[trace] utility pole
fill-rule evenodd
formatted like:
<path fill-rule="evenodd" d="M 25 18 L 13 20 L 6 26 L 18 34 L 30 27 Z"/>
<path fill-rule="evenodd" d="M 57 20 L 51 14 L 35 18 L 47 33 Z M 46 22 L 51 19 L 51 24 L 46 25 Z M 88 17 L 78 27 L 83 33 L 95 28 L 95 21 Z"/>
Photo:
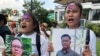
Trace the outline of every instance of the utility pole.
<path fill-rule="evenodd" d="M 32 12 L 32 0 L 31 1 L 31 14 Z"/>

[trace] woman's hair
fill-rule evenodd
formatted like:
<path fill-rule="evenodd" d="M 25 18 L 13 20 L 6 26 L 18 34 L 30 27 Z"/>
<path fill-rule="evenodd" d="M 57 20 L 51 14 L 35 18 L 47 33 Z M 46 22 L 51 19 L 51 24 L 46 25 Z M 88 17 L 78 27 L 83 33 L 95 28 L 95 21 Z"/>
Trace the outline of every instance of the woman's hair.
<path fill-rule="evenodd" d="M 20 42 L 22 45 L 22 49 L 23 47 L 23 46 L 21 39 L 16 37 L 15 39 L 15 37 L 11 39 L 11 48 L 12 46 L 12 42 L 15 40 L 21 41 Z"/>
<path fill-rule="evenodd" d="M 3 20 L 4 21 L 4 25 L 7 24 L 7 17 L 9 16 L 1 14 L 0 15 L 0 20 Z"/>
<path fill-rule="evenodd" d="M 66 4 L 65 9 L 66 12 L 66 9 L 69 4 L 73 3 L 77 6 L 79 7 L 81 15 L 82 13 L 83 8 L 80 2 L 76 1 L 70 1 Z"/>
<path fill-rule="evenodd" d="M 23 15 L 27 14 L 31 17 L 33 21 L 33 25 L 35 25 L 35 28 L 33 30 L 39 34 L 40 34 L 39 24 L 38 19 L 33 13 L 26 13 Z"/>

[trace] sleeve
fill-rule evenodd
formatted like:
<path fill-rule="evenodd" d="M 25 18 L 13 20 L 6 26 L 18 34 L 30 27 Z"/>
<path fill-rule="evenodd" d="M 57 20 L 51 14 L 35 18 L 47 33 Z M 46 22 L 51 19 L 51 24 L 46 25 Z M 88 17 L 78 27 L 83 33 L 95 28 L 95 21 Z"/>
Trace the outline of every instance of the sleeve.
<path fill-rule="evenodd" d="M 41 37 L 41 56 L 49 56 L 49 52 L 47 51 L 48 43 L 45 38 Z"/>
<path fill-rule="evenodd" d="M 90 44 L 89 42 L 90 49 L 92 53 L 92 56 L 96 56 L 96 37 L 93 31 L 90 30 Z"/>

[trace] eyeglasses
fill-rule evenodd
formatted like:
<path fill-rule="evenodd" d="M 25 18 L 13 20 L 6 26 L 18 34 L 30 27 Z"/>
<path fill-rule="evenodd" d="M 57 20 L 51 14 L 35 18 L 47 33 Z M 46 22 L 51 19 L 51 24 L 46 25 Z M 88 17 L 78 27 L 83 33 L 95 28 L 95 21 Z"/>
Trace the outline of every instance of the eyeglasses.
<path fill-rule="evenodd" d="M 12 47 L 15 48 L 22 49 L 22 46 L 13 45 Z"/>

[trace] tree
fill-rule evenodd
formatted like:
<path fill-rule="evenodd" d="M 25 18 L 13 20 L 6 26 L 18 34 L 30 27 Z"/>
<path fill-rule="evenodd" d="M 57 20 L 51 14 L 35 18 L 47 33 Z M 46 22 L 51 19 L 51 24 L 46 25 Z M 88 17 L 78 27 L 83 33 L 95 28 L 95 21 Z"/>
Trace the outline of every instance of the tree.
<path fill-rule="evenodd" d="M 25 0 L 25 4 L 23 6 L 27 11 L 31 11 L 33 13 L 37 16 L 39 21 L 41 22 L 45 22 L 49 24 L 50 22 L 47 17 L 50 12 L 51 14 L 51 11 L 49 11 L 41 6 L 45 4 L 45 2 L 40 2 L 37 0 L 32 0 L 32 3 L 31 1 L 27 1 L 27 3 Z M 24 10 L 23 12 L 25 12 Z"/>
<path fill-rule="evenodd" d="M 0 12 L 4 14 L 7 14 L 12 15 L 11 10 L 13 9 L 9 8 L 4 8 L 6 9 L 2 9 Z"/>
<path fill-rule="evenodd" d="M 19 12 L 17 10 L 13 10 L 10 8 L 4 8 L 6 9 L 2 9 L 0 12 L 3 14 L 6 14 L 12 16 L 12 15 L 15 16 L 19 15 Z M 14 15 L 14 13 L 15 13 L 15 14 Z"/>
<path fill-rule="evenodd" d="M 40 2 L 36 0 L 32 0 L 28 1 L 25 0 L 25 4 L 22 6 L 29 11 L 35 12 L 36 11 L 40 9 L 41 7 L 45 2 Z"/>

